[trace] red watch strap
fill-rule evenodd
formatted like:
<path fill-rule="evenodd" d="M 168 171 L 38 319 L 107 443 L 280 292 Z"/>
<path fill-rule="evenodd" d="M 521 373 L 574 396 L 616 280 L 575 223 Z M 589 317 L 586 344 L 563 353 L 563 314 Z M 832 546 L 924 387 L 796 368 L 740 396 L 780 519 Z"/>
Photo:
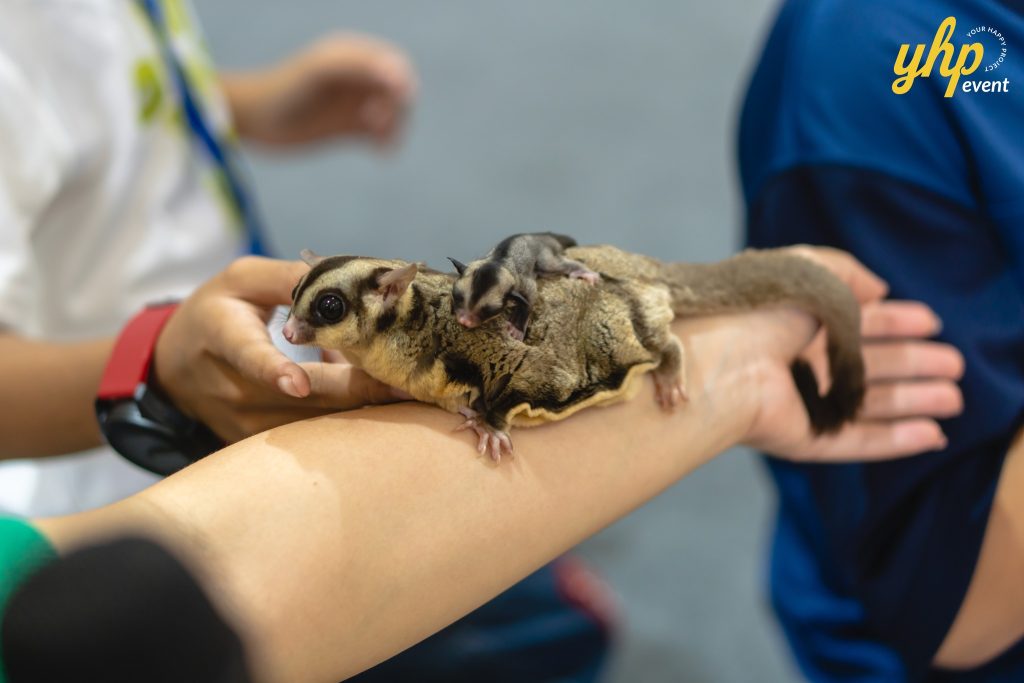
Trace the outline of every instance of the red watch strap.
<path fill-rule="evenodd" d="M 132 318 L 119 335 L 103 374 L 97 396 L 101 400 L 107 400 L 127 398 L 133 395 L 138 384 L 147 378 L 152 359 L 156 341 L 165 323 L 177 307 L 177 303 L 149 306 Z"/>

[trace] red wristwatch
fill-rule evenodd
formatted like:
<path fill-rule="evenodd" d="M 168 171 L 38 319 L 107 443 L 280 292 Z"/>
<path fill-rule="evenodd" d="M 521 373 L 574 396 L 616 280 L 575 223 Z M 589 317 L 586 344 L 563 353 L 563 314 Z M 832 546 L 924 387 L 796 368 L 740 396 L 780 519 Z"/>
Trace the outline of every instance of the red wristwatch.
<path fill-rule="evenodd" d="M 168 475 L 222 447 L 224 443 L 204 425 L 180 412 L 149 380 L 155 344 L 164 325 L 177 308 L 178 303 L 165 303 L 150 306 L 135 316 L 123 329 L 117 340 L 102 377 L 95 404 L 100 427 L 109 444 L 119 453 L 133 463 L 158 474 Z"/>
<path fill-rule="evenodd" d="M 138 384 L 147 380 L 157 338 L 166 322 L 178 307 L 176 302 L 149 306 L 129 321 L 120 334 L 104 371 L 97 395 L 97 400 L 105 401 L 126 399 L 134 395 Z"/>

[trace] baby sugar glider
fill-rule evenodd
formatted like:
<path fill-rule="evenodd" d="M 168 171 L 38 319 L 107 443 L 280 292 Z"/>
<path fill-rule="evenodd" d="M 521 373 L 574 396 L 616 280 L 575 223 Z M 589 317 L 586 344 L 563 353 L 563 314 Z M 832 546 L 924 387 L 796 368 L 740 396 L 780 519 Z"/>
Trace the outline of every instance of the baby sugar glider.
<path fill-rule="evenodd" d="M 549 232 L 517 234 L 504 239 L 483 258 L 466 265 L 449 257 L 459 276 L 453 286 L 452 291 L 458 322 L 468 328 L 473 328 L 509 309 L 509 332 L 517 339 L 522 340 L 525 335 L 532 306 L 537 293 L 537 276 L 560 275 L 581 279 L 593 285 L 599 280 L 599 275 L 581 263 L 565 257 L 564 249 L 576 246 L 576 241 L 570 237 Z"/>
<path fill-rule="evenodd" d="M 470 329 L 458 322 L 451 293 L 456 275 L 433 271 L 405 261 L 352 256 L 316 257 L 305 255 L 312 268 L 297 284 L 284 333 L 288 341 L 338 350 L 373 377 L 466 418 L 460 427 L 476 431 L 480 453 L 489 452 L 494 461 L 513 450 L 508 428 L 560 420 L 585 407 L 612 403 L 635 395 L 642 383 L 636 378 L 651 370 L 659 403 L 669 410 L 685 397 L 683 346 L 670 330 L 672 318 L 791 304 L 813 315 L 825 326 L 831 383 L 827 393 L 820 395 L 814 373 L 801 360 L 793 364 L 794 377 L 815 433 L 833 432 L 856 414 L 864 393 L 864 368 L 860 348 L 859 307 L 848 288 L 824 268 L 804 258 L 782 250 L 748 251 L 722 262 L 709 264 L 670 264 L 608 246 L 569 248 L 565 256 L 602 277 L 593 287 L 582 287 L 566 278 L 539 279 L 532 321 L 523 341 L 511 338 L 501 315 Z"/>

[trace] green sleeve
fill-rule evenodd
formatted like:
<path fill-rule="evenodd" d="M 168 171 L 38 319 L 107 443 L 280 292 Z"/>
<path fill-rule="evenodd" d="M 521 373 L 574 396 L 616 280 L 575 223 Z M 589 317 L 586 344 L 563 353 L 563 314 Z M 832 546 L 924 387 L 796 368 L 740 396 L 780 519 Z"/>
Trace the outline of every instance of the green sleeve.
<path fill-rule="evenodd" d="M 23 579 L 27 577 L 34 569 L 56 557 L 55 551 L 43 535 L 26 521 L 8 517 L 0 517 L 0 625 L 4 615 L 8 599 Z M 2 660 L 0 658 L 0 683 L 6 683 L 6 676 Z"/>

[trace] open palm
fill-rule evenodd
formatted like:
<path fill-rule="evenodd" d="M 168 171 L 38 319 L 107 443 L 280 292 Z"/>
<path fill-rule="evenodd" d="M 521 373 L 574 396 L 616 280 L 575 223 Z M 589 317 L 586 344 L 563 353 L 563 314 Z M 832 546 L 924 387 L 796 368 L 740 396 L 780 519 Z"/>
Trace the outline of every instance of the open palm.
<path fill-rule="evenodd" d="M 849 285 L 862 305 L 862 333 L 868 388 L 858 418 L 834 435 L 814 436 L 786 362 L 771 363 L 760 375 L 760 409 L 746 441 L 749 445 L 778 456 L 801 461 L 841 462 L 846 460 L 887 459 L 945 447 L 946 441 L 936 419 L 953 416 L 962 410 L 962 397 L 956 383 L 965 368 L 961 354 L 952 346 L 927 339 L 939 331 L 941 323 L 932 311 L 923 303 L 883 300 L 888 287 L 847 253 L 825 248 L 793 247 L 796 252 L 823 265 Z M 828 375 L 822 330 L 803 353 L 825 385 Z"/>

